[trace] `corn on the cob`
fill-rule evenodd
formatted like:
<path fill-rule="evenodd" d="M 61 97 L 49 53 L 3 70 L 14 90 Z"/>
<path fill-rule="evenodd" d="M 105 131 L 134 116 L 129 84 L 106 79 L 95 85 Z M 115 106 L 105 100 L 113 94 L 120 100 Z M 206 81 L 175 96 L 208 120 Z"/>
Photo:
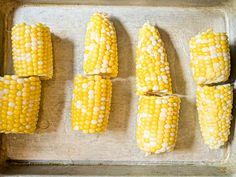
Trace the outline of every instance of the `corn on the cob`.
<path fill-rule="evenodd" d="M 213 83 L 222 82 L 227 80 L 230 74 L 230 58 L 228 38 L 226 33 L 216 33 L 211 29 L 210 28 L 207 32 L 203 32 L 193 37 L 190 41 L 191 66 L 193 72 L 193 76 L 197 84 L 208 84 Z"/>
<path fill-rule="evenodd" d="M 42 24 L 33 25 L 29 25 L 22 23 L 17 25 L 12 28 L 12 52 L 13 56 L 14 68 L 16 75 L 24 77 L 29 76 L 40 76 L 41 79 L 51 79 L 53 75 L 53 63 L 52 46 L 50 30 L 49 28 Z"/>
<path fill-rule="evenodd" d="M 118 60 L 117 43 L 116 32 L 112 22 L 108 18 L 107 14 L 103 13 L 94 13 L 91 17 L 90 21 L 87 25 L 87 29 L 85 41 L 84 64 L 84 72 L 87 74 L 92 75 L 96 75 L 98 74 L 109 77 L 116 77 L 118 73 Z"/>
<path fill-rule="evenodd" d="M 108 120 L 110 112 L 111 97 L 112 91 L 112 82 L 108 79 L 104 79 L 100 76 L 94 76 L 84 77 L 80 75 L 75 77 L 74 86 L 72 105 L 72 130 L 81 130 L 85 133 L 97 133 L 104 132 L 108 124 Z"/>
<path fill-rule="evenodd" d="M 231 113 L 233 101 L 233 88 L 229 83 L 224 85 L 212 86 L 198 86 L 196 94 L 197 98 L 197 106 L 199 121 L 203 138 L 205 143 L 212 149 L 216 149 L 223 145 L 228 139 L 230 132 L 230 124 L 232 117 Z"/>
<path fill-rule="evenodd" d="M 178 127 L 179 114 L 180 104 L 181 101 L 179 97 L 175 96 L 165 96 L 161 97 L 157 96 L 140 96 L 138 106 L 138 110 L 137 127 L 136 134 L 137 144 L 140 149 L 148 153 L 157 153 L 168 152 L 173 150 L 175 145 L 177 135 Z"/>
<path fill-rule="evenodd" d="M 5 133 L 32 133 L 35 131 L 38 118 L 39 107 L 40 103 L 41 83 L 38 77 L 20 78 L 16 76 L 11 76 L 7 75 L 0 78 L 0 132 Z"/>
<path fill-rule="evenodd" d="M 172 88 L 171 81 L 169 64 L 167 60 L 166 50 L 165 50 L 163 41 L 161 40 L 160 35 L 157 29 L 153 26 L 147 23 L 145 23 L 139 32 L 137 49 L 136 50 L 136 87 L 136 91 L 138 95 L 143 95 L 149 93 L 165 93 L 172 94 Z"/>

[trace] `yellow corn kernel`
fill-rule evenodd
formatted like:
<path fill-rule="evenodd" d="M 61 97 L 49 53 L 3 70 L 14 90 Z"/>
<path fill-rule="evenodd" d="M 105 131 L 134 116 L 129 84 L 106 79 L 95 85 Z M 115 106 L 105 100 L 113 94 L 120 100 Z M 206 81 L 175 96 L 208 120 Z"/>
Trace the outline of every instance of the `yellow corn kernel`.
<path fill-rule="evenodd" d="M 167 56 L 166 51 L 164 47 L 164 44 L 157 29 L 153 26 L 147 23 L 145 23 L 139 32 L 138 40 L 138 44 L 136 50 L 136 91 L 138 95 L 144 95 L 148 93 L 165 93 L 172 94 L 172 88 L 171 81 L 169 64 L 167 60 Z"/>
<path fill-rule="evenodd" d="M 137 121 L 136 138 L 138 147 L 142 150 L 148 153 L 159 153 L 172 151 L 174 148 L 177 136 L 179 115 L 180 103 L 181 101 L 179 97 L 175 96 L 165 96 L 161 97 L 157 96 L 140 96 L 138 106 L 138 116 Z"/>
<path fill-rule="evenodd" d="M 84 63 L 84 72 L 87 74 L 91 75 L 95 75 L 99 74 L 108 77 L 116 77 L 118 73 L 118 62 L 117 41 L 116 32 L 113 24 L 109 19 L 107 14 L 103 13 L 97 13 L 99 12 L 95 13 L 91 16 L 90 21 L 87 25 L 87 30 L 85 40 Z"/>
<path fill-rule="evenodd" d="M 108 79 L 104 79 L 100 76 L 93 76 L 85 77 L 80 75 L 76 75 L 74 82 L 74 87 L 72 105 L 72 130 L 81 130 L 85 133 L 100 133 L 105 131 L 107 127 L 109 118 L 111 101 L 112 87 L 112 82 Z"/>
<path fill-rule="evenodd" d="M 52 45 L 50 29 L 46 26 L 40 23 L 36 25 L 28 25 L 24 23 L 20 23 L 12 28 L 12 51 L 14 66 L 15 74 L 22 77 L 31 76 L 38 76 L 44 80 L 51 79 L 53 75 L 53 62 Z"/>
<path fill-rule="evenodd" d="M 16 76 L 5 75 L 4 77 L 0 77 L 0 133 L 34 133 L 38 119 L 38 115 L 40 103 L 41 83 L 38 77 L 20 78 Z"/>
<path fill-rule="evenodd" d="M 190 43 L 190 48 L 191 62 L 190 62 L 194 78 L 198 85 L 199 84 L 208 84 L 222 82 L 228 80 L 230 73 L 230 52 L 227 33 L 222 32 L 224 33 L 216 33 L 211 29 L 210 28 L 207 32 L 203 32 L 191 38 Z"/>
<path fill-rule="evenodd" d="M 211 149 L 216 149 L 223 145 L 228 139 L 230 132 L 230 125 L 232 117 L 231 113 L 233 101 L 233 88 L 229 83 L 224 85 L 214 86 L 198 86 L 196 91 L 197 103 L 198 116 L 202 134 L 204 141 Z"/>

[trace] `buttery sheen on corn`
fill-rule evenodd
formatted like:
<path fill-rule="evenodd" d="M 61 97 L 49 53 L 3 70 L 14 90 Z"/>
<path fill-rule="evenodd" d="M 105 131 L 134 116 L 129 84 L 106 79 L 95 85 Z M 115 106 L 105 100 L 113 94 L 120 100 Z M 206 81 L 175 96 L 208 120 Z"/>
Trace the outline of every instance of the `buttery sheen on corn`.
<path fill-rule="evenodd" d="M 72 130 L 81 130 L 85 133 L 97 133 L 104 132 L 107 128 L 110 111 L 111 100 L 112 88 L 112 82 L 108 79 L 104 79 L 100 76 L 92 76 L 86 77 L 79 75 L 75 77 L 74 83 L 74 87 L 72 105 Z"/>
<path fill-rule="evenodd" d="M 136 51 L 136 91 L 138 95 L 143 95 L 149 93 L 153 94 L 154 93 L 161 93 L 172 94 L 172 87 L 170 73 L 170 69 L 165 48 L 164 49 L 164 44 L 157 29 L 153 26 L 146 22 L 140 30 L 139 29 L 138 43 Z"/>
<path fill-rule="evenodd" d="M 199 121 L 203 138 L 205 143 L 212 149 L 216 149 L 223 145 L 228 139 L 230 132 L 230 125 L 232 117 L 231 113 L 233 101 L 233 87 L 229 84 L 224 85 L 212 86 L 198 86 L 196 94 L 197 98 L 197 106 Z"/>
<path fill-rule="evenodd" d="M 228 80 L 230 73 L 230 52 L 228 38 L 227 34 L 224 32 L 220 33 L 216 33 L 211 29 L 210 28 L 207 32 L 203 32 L 193 37 L 190 41 L 191 66 L 193 72 L 193 76 L 197 84 L 206 84 L 222 82 Z"/>
<path fill-rule="evenodd" d="M 0 133 L 32 133 L 35 131 L 37 122 L 40 103 L 41 83 L 38 77 L 20 78 L 16 76 L 5 75 L 4 77 L 0 77 Z"/>
<path fill-rule="evenodd" d="M 118 73 L 118 62 L 117 41 L 116 32 L 113 24 L 105 13 L 97 13 L 99 12 L 95 13 L 91 16 L 90 21 L 87 25 L 87 30 L 85 40 L 84 63 L 84 72 L 87 74 L 92 75 L 96 75 L 98 74 L 109 77 L 116 77 Z"/>
<path fill-rule="evenodd" d="M 12 52 L 13 56 L 14 68 L 16 75 L 24 77 L 29 76 L 40 76 L 41 79 L 47 80 L 52 78 L 53 74 L 53 63 L 52 44 L 50 30 L 48 27 L 40 23 L 36 25 L 28 25 L 24 23 L 16 24 L 12 29 Z"/>
<path fill-rule="evenodd" d="M 142 150 L 148 153 L 159 153 L 172 151 L 174 148 L 177 136 L 178 126 L 179 115 L 180 103 L 181 101 L 179 97 L 175 96 L 165 96 L 161 97 L 157 96 L 140 96 L 138 106 L 138 116 L 137 121 L 136 138 L 138 147 Z"/>

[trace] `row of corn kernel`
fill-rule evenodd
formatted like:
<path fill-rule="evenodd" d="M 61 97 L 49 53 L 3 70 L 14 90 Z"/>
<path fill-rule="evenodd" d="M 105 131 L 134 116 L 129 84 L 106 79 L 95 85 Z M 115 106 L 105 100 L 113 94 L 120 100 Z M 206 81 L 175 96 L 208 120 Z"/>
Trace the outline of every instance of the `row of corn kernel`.
<path fill-rule="evenodd" d="M 216 149 L 223 145 L 227 142 L 230 131 L 230 125 L 232 117 L 231 113 L 233 101 L 233 88 L 230 84 L 218 85 L 217 86 L 203 85 L 204 84 L 209 84 L 223 82 L 228 80 L 230 73 L 230 59 L 228 38 L 226 33 L 215 33 L 211 28 L 207 32 L 203 32 L 191 38 L 190 43 L 191 65 L 192 70 L 194 79 L 198 85 L 197 86 L 196 96 L 197 102 L 197 106 L 199 122 L 204 142 L 208 145 L 210 149 Z"/>
<path fill-rule="evenodd" d="M 203 138 L 205 143 L 212 149 L 216 149 L 223 145 L 227 142 L 230 131 L 230 125 L 232 117 L 231 113 L 233 102 L 233 88 L 229 83 L 224 85 L 212 86 L 197 86 L 196 96 L 197 98 L 197 106 L 199 122 Z"/>
<path fill-rule="evenodd" d="M 173 150 L 176 142 L 178 130 L 178 125 L 180 105 L 181 99 L 177 96 L 170 95 L 168 96 L 140 96 L 138 104 L 138 112 L 137 123 L 136 134 L 137 144 L 140 149 L 148 153 L 156 153 L 169 152 Z"/>
<path fill-rule="evenodd" d="M 138 40 L 138 44 L 136 50 L 136 91 L 137 95 L 152 94 L 159 94 L 163 93 L 168 94 L 172 94 L 172 89 L 169 64 L 167 60 L 167 56 L 166 51 L 164 47 L 164 44 L 157 29 L 153 26 L 146 22 L 139 31 Z"/>
<path fill-rule="evenodd" d="M 0 132 L 7 133 L 32 133 L 35 131 L 37 123 L 40 104 L 41 83 L 40 79 L 44 80 L 51 79 L 53 75 L 52 46 L 51 36 L 49 28 L 42 24 L 32 25 L 28 25 L 24 23 L 15 25 L 12 29 L 12 52 L 13 58 L 14 68 L 16 75 L 6 75 L 0 78 Z"/>
<path fill-rule="evenodd" d="M 163 42 L 157 29 L 148 23 L 145 23 L 139 32 L 137 49 L 136 50 L 136 92 L 139 96 L 136 135 L 137 144 L 139 148 L 147 153 L 159 153 L 172 151 L 174 148 L 177 136 L 180 105 L 181 99 L 177 96 L 172 95 L 172 89 L 170 73 L 170 69 L 165 48 Z"/>
<path fill-rule="evenodd" d="M 229 48 L 228 37 L 226 33 L 216 33 L 211 29 L 210 28 L 207 32 L 203 32 L 191 38 L 190 43 L 191 66 L 193 74 L 193 76 L 197 84 L 208 84 L 221 82 L 226 81 L 228 80 L 230 73 L 230 57 Z"/>
<path fill-rule="evenodd" d="M 106 14 L 97 12 L 92 15 L 87 25 L 87 30 L 85 40 L 84 62 L 84 66 L 83 66 L 85 74 L 92 75 L 92 76 L 85 77 L 80 75 L 77 75 L 74 80 L 74 86 L 72 104 L 72 130 L 82 130 L 83 133 L 100 133 L 105 131 L 107 127 L 110 111 L 112 91 L 112 83 L 109 77 L 116 77 L 118 73 L 118 62 L 117 45 L 116 32 L 113 23 L 111 22 Z M 107 79 L 101 78 L 103 77 Z"/>
<path fill-rule="evenodd" d="M 112 93 L 112 84 L 110 79 L 103 79 L 100 75 L 86 77 L 79 75 L 77 75 L 74 80 L 74 87 L 72 103 L 72 130 L 81 130 L 85 133 L 95 133 L 104 132 L 106 129 L 108 124 L 108 120 L 110 112 L 111 99 Z"/>
<path fill-rule="evenodd" d="M 87 29 L 85 39 L 84 63 L 84 70 L 85 74 L 92 75 L 101 75 L 107 77 L 117 77 L 118 71 L 118 59 L 117 40 L 115 28 L 113 24 L 109 19 L 107 14 L 97 12 L 92 15 L 87 25 Z"/>
<path fill-rule="evenodd" d="M 40 23 L 36 25 L 28 25 L 24 23 L 16 24 L 12 29 L 12 52 L 14 65 L 14 69 L 17 76 L 22 77 L 35 76 L 39 76 L 43 80 L 47 80 L 52 78 L 53 74 L 53 63 L 52 44 L 50 30 L 48 27 Z"/>
<path fill-rule="evenodd" d="M 10 76 L 11 75 L 5 75 L 4 77 L 0 77 L 0 133 L 32 133 L 35 131 L 38 118 L 39 107 L 40 103 L 41 83 L 38 77 L 20 78 L 14 75 Z"/>

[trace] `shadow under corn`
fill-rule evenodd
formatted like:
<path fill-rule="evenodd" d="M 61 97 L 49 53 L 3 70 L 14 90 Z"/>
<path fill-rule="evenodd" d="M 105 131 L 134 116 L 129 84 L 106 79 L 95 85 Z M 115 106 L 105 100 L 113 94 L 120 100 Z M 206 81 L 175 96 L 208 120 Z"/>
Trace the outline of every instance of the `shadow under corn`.
<path fill-rule="evenodd" d="M 236 89 L 234 89 L 233 92 L 233 103 L 232 114 L 232 118 L 230 130 L 229 140 L 229 144 L 230 144 L 234 141 L 235 127 L 236 125 L 235 124 L 236 120 L 235 122 L 236 112 Z"/>
<path fill-rule="evenodd" d="M 130 114 L 131 107 L 132 87 L 131 80 L 126 78 L 134 75 L 135 73 L 135 69 L 134 58 L 132 48 L 132 44 L 129 35 L 127 31 L 120 21 L 116 18 L 112 18 L 112 20 L 116 29 L 118 46 L 118 55 L 119 69 L 118 78 L 116 78 L 112 80 L 113 86 L 112 85 L 113 91 L 112 96 L 111 111 L 108 129 L 112 131 L 120 131 L 118 132 L 126 131 L 128 126 Z"/>
<path fill-rule="evenodd" d="M 73 80 L 73 74 L 74 52 L 74 46 L 72 42 L 67 39 L 62 39 L 57 36 L 52 35 L 54 55 L 53 61 L 54 67 L 53 79 L 46 81 L 42 81 L 41 107 L 40 110 L 37 133 L 50 132 L 56 132 L 59 126 L 61 121 L 62 121 L 65 116 L 69 118 L 70 115 L 64 115 L 64 109 L 70 109 L 66 103 L 71 100 L 67 100 L 66 95 L 67 81 Z"/>
<path fill-rule="evenodd" d="M 235 61 L 236 53 L 236 45 L 235 47 L 236 40 L 235 42 L 234 40 L 233 45 L 230 45 L 230 49 L 231 63 L 231 69 L 230 80 L 229 80 L 231 84 L 235 84 L 236 76 L 236 59 Z M 233 94 L 233 101 L 234 99 L 233 103 L 232 116 L 233 118 L 231 122 L 230 134 L 229 139 L 229 143 L 233 143 L 232 142 L 234 138 L 235 130 L 235 126 L 236 126 L 235 124 L 236 120 L 235 122 L 236 114 L 236 89 L 234 89 Z"/>
<path fill-rule="evenodd" d="M 111 18 L 112 21 L 115 27 L 117 35 L 118 53 L 118 58 L 119 68 L 118 77 L 121 78 L 127 78 L 135 75 L 135 59 L 133 55 L 132 44 L 130 37 L 127 31 L 121 22 L 116 18 Z"/>
<path fill-rule="evenodd" d="M 184 76 L 183 69 L 184 69 L 181 65 L 181 60 L 178 55 L 174 46 L 167 32 L 161 28 L 157 27 L 160 33 L 161 37 L 164 42 L 164 46 L 166 50 L 167 54 L 167 59 L 170 64 L 170 70 L 172 81 L 173 93 L 181 95 L 180 117 L 179 118 L 179 127 L 178 136 L 176 144 L 176 149 L 182 150 L 189 149 L 190 149 L 194 142 L 196 125 L 196 114 L 197 116 L 196 108 L 194 104 L 191 99 L 186 96 L 187 92 L 186 87 L 186 82 Z"/>
<path fill-rule="evenodd" d="M 6 136 L 7 140 L 6 141 L 7 154 L 9 159 L 25 159 L 35 157 L 35 154 L 49 151 L 53 152 L 56 147 L 54 149 L 53 143 L 54 137 L 49 137 L 49 133 L 58 131 L 60 124 L 63 125 L 62 121 L 66 121 L 70 115 L 64 115 L 64 110 L 70 107 L 66 103 L 70 101 L 65 95 L 67 87 L 67 80 L 73 80 L 73 61 L 74 55 L 73 48 L 73 43 L 66 39 L 62 39 L 52 34 L 53 46 L 53 55 L 54 53 L 53 62 L 54 66 L 53 79 L 45 81 L 42 81 L 41 98 L 39 117 L 36 133 L 31 135 L 27 134 L 10 134 Z M 41 135 L 45 133 L 46 136 Z"/>
<path fill-rule="evenodd" d="M 3 35 L 4 37 L 4 24 L 3 26 L 4 22 L 4 16 L 2 12 L 0 10 L 0 76 L 3 76 L 4 74 L 4 66 L 3 68 L 4 64 L 4 40 L 2 39 L 4 39 Z"/>

